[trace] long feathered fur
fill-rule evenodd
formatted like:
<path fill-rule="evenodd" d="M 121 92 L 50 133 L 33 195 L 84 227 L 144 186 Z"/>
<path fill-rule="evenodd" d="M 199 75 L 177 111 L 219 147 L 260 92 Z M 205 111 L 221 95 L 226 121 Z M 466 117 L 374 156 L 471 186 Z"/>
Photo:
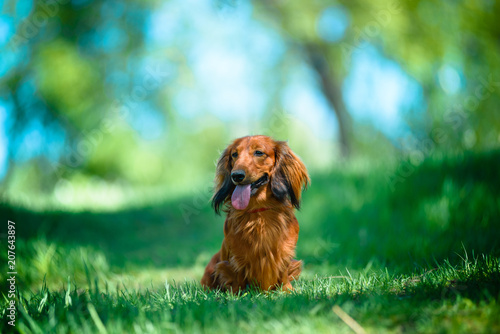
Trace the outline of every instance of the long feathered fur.
<path fill-rule="evenodd" d="M 274 289 L 280 287 L 285 290 L 293 289 L 290 282 L 298 277 L 301 271 L 301 262 L 294 259 L 299 230 L 299 226 L 293 210 L 300 207 L 301 193 L 310 183 L 306 168 L 300 159 L 291 151 L 286 142 L 276 141 L 266 136 L 240 137 L 224 150 L 217 164 L 214 195 L 212 199 L 212 206 L 218 214 L 222 208 L 227 214 L 224 229 L 224 238 L 220 251 L 215 254 L 207 266 L 201 283 L 206 288 L 237 291 L 250 286 L 256 286 L 264 290 Z M 251 198 L 248 208 L 244 210 L 237 210 L 231 206 L 230 196 L 236 187 L 231 180 L 231 172 L 233 168 L 244 169 L 252 182 L 264 175 L 268 175 L 270 181 L 261 187 Z M 257 148 L 266 151 L 265 159 L 257 158 L 251 154 Z M 238 161 L 230 157 L 233 152 L 238 152 Z"/>

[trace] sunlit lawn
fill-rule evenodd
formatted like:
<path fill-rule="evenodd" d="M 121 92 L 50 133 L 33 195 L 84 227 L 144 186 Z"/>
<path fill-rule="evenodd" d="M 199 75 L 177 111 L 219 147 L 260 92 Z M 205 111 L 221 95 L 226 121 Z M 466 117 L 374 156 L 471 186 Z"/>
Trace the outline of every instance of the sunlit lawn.
<path fill-rule="evenodd" d="M 496 332 L 500 331 L 499 307 L 500 269 L 498 264 L 500 239 L 500 153 L 492 152 L 479 155 L 472 154 L 441 160 L 430 159 L 399 183 L 393 191 L 389 185 L 394 173 L 383 166 L 356 167 L 340 166 L 327 173 L 312 175 L 313 185 L 304 195 L 303 209 L 298 214 L 301 230 L 296 256 L 305 262 L 304 274 L 291 294 L 252 291 L 236 296 L 201 290 L 198 281 L 209 258 L 221 244 L 223 219 L 190 195 L 158 204 L 111 212 L 95 212 L 35 211 L 6 204 L 1 209 L 3 219 L 16 220 L 17 232 L 18 309 L 16 328 L 6 325 L 6 314 L 3 308 L 1 332 L 16 330 L 29 333 L 65 332 L 158 332 L 177 331 L 212 332 L 229 331 L 260 332 L 350 332 L 350 326 L 359 326 L 367 332 Z M 7 269 L 2 269 L 2 292 L 7 291 L 5 276 Z M 6 251 L 1 250 L 2 264 L 6 263 Z"/>

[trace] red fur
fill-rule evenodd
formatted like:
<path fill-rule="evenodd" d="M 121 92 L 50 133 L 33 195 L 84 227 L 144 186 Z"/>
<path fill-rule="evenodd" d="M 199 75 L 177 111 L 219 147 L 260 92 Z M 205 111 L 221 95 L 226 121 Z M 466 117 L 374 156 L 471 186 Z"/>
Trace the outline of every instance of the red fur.
<path fill-rule="evenodd" d="M 306 168 L 299 158 L 290 150 L 286 142 L 277 141 L 265 136 L 252 136 L 237 139 L 227 147 L 218 161 L 215 181 L 216 187 L 213 202 L 216 212 L 222 206 L 227 215 L 224 227 L 224 238 L 220 251 L 216 253 L 206 267 L 201 283 L 205 288 L 238 291 L 252 285 L 264 290 L 275 289 L 280 287 L 284 290 L 293 290 L 290 282 L 300 275 L 302 262 L 294 259 L 299 230 L 299 226 L 293 210 L 299 207 L 302 190 L 307 187 L 310 181 Z M 235 186 L 231 180 L 231 172 L 235 170 L 244 170 L 246 175 L 242 184 L 254 183 L 267 173 L 269 179 L 268 183 L 259 187 L 244 210 L 237 210 L 232 207 L 230 199 Z M 263 152 L 263 156 L 255 155 L 256 150 Z M 231 155 L 236 152 L 237 158 Z"/>

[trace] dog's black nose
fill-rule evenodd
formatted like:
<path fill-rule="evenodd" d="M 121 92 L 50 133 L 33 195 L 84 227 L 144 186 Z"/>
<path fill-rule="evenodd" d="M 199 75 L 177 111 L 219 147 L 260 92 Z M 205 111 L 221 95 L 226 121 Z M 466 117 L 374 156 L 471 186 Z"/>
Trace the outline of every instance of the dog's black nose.
<path fill-rule="evenodd" d="M 245 177 L 245 172 L 242 170 L 236 170 L 231 173 L 231 177 L 234 182 L 241 182 Z"/>

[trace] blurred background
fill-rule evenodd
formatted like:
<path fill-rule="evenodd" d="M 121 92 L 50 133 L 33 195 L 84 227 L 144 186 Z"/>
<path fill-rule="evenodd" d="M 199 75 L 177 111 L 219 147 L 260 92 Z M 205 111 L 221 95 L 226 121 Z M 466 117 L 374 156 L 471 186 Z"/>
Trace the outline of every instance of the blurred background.
<path fill-rule="evenodd" d="M 20 1 L 0 1 L 0 187 L 2 219 L 15 220 L 18 225 L 19 270 L 26 286 L 38 287 L 44 275 L 49 283 L 60 284 L 70 275 L 77 281 L 88 279 L 89 270 L 105 282 L 155 282 L 173 278 L 199 279 L 206 262 L 221 243 L 223 218 L 215 216 L 209 206 L 216 158 L 233 138 L 261 133 L 288 142 L 290 146 L 304 161 L 312 176 L 312 187 L 304 196 L 303 210 L 298 214 L 302 229 L 297 252 L 307 262 L 305 275 L 328 274 L 346 266 L 355 268 L 388 267 L 394 271 L 428 266 L 432 259 L 454 258 L 465 250 L 499 255 L 500 79 L 500 4 L 495 1 L 367 1 L 245 1 L 233 0 L 113 1 L 86 0 Z"/>

